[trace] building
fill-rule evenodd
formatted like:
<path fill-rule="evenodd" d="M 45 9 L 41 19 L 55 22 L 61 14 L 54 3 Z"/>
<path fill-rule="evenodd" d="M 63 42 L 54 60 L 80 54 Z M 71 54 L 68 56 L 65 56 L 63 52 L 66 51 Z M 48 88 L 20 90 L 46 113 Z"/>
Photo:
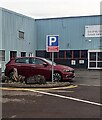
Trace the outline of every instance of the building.
<path fill-rule="evenodd" d="M 35 19 L 16 13 L 3 8 L 0 8 L 0 25 L 2 26 L 0 29 L 0 64 L 2 67 L 3 72 L 5 68 L 5 64 L 10 60 L 10 58 L 18 56 L 39 56 L 51 59 L 51 53 L 47 52 L 46 51 L 46 36 L 49 35 L 59 35 L 59 52 L 54 53 L 55 62 L 71 66 L 77 68 L 99 69 L 102 69 L 102 32 L 100 28 L 102 27 L 100 24 L 101 24 L 101 16 L 99 15 L 87 16 L 69 17 L 57 18 L 39 19 Z"/>
<path fill-rule="evenodd" d="M 36 45 L 37 44 L 36 40 L 36 28 L 35 21 L 34 19 L 17 13 L 7 10 L 3 8 L 0 8 L 0 25 L 3 27 L 0 27 L 0 62 L 3 72 L 5 68 L 5 64 L 10 60 L 10 58 L 18 56 L 31 56 L 35 55 Z"/>
<path fill-rule="evenodd" d="M 94 69 L 98 69 L 102 68 L 102 41 L 101 36 L 102 38 L 102 32 L 100 28 L 101 27 L 100 24 L 101 16 L 97 15 L 93 15 L 95 16 L 86 16 L 59 18 L 46 19 L 42 19 L 36 20 L 37 32 L 37 42 L 38 40 L 37 49 L 37 56 L 45 57 L 47 58 L 51 58 L 51 53 L 47 53 L 45 49 L 45 45 L 46 35 L 50 35 L 56 34 L 54 35 L 59 35 L 59 46 L 60 50 L 59 53 L 55 53 L 54 56 L 56 62 L 59 63 L 70 65 L 70 66 L 75 67 Z"/>

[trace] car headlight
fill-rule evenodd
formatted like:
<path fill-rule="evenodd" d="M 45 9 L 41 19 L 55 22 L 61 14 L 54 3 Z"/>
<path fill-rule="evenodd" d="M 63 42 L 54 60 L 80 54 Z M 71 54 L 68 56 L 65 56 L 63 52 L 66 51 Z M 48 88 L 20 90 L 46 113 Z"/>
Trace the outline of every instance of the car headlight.
<path fill-rule="evenodd" d="M 66 72 L 70 72 L 70 70 L 66 69 L 62 71 Z"/>

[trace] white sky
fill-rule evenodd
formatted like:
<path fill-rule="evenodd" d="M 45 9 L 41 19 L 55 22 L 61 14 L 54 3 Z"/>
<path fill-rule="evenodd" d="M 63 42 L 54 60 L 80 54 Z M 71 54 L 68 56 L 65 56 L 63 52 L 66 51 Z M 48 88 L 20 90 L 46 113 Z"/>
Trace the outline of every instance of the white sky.
<path fill-rule="evenodd" d="M 29 16 L 33 17 L 34 18 L 44 18 L 61 17 L 78 16 L 91 15 L 99 15 L 100 13 L 100 3 L 102 0 L 0 0 L 0 7 L 6 8 L 13 11 Z"/>

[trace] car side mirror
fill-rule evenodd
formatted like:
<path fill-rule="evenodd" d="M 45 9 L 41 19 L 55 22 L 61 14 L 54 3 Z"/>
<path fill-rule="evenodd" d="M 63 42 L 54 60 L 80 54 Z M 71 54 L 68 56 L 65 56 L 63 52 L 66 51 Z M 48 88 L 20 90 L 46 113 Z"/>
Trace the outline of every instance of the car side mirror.
<path fill-rule="evenodd" d="M 44 62 L 43 64 L 46 68 L 48 65 L 48 64 Z"/>

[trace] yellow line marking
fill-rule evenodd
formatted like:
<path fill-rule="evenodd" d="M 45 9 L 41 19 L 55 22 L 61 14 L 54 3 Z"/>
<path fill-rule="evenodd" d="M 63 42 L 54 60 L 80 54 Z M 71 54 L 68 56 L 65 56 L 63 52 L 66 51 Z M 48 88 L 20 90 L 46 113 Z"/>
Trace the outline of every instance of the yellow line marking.
<path fill-rule="evenodd" d="M 8 88 L 4 87 L 1 87 L 0 90 L 9 90 L 13 91 L 12 90 L 18 91 L 21 90 L 19 91 L 24 90 L 26 89 L 22 88 L 14 88 L 6 87 Z"/>
<path fill-rule="evenodd" d="M 61 89 L 74 88 L 78 87 L 78 85 L 69 85 L 71 86 L 62 87 L 50 88 L 17 88 L 5 87 L 0 87 L 0 90 L 24 90 L 28 89 L 39 90 L 57 90 Z"/>
<path fill-rule="evenodd" d="M 71 88 L 75 88 L 79 86 L 77 85 L 69 85 L 71 86 L 62 87 L 50 88 L 38 88 L 34 90 L 55 90 L 64 89 Z"/>

